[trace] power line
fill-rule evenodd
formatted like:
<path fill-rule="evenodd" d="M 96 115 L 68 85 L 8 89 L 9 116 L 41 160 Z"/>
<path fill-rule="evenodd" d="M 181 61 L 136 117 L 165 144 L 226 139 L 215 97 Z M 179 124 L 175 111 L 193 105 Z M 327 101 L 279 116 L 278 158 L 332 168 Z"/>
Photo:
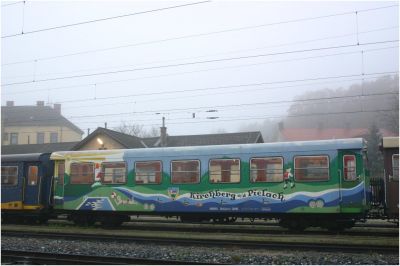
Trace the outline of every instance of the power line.
<path fill-rule="evenodd" d="M 391 93 L 380 93 L 363 95 L 349 96 L 322 97 L 318 98 L 307 99 L 291 100 L 272 101 L 253 103 L 247 103 L 227 105 L 221 105 L 207 106 L 187 108 L 179 108 L 159 110 L 154 110 L 149 112 L 155 113 L 158 112 L 184 111 L 190 110 L 207 109 L 214 108 L 215 109 L 229 107 L 237 107 L 261 105 L 270 104 L 284 103 L 299 102 L 304 102 L 322 100 L 329 100 L 336 99 L 351 98 L 365 96 L 393 95 L 398 95 L 398 92 L 393 92 Z M 149 111 L 140 111 L 138 112 L 128 112 L 108 114 L 85 115 L 81 116 L 72 116 L 67 119 L 85 118 L 92 117 L 97 117 L 112 116 L 130 114 L 148 113 Z"/>
<path fill-rule="evenodd" d="M 0 6 L 3 7 L 19 4 L 26 2 L 24 1 L 20 1 L 16 2 L 2 5 Z"/>
<path fill-rule="evenodd" d="M 398 92 L 389 92 L 385 93 L 379 93 L 367 94 L 344 96 L 324 97 L 304 99 L 292 100 L 269 101 L 263 102 L 244 103 L 240 104 L 222 105 L 205 106 L 188 108 L 178 108 L 144 111 L 128 112 L 105 114 L 87 115 L 75 116 L 71 116 L 67 119 L 77 119 L 84 118 L 99 117 L 116 116 L 137 114 L 148 113 L 179 112 L 191 110 L 197 110 L 219 109 L 229 107 L 239 107 L 260 105 L 271 104 L 289 103 L 296 102 L 307 102 L 342 99 L 357 98 L 361 97 L 374 96 L 394 95 L 398 95 Z M 22 120 L 18 121 L 13 121 L 13 123 L 29 122 L 40 121 L 44 121 L 57 120 L 59 119 L 45 119 L 47 120 L 39 119 L 31 119 L 26 121 Z"/>
<path fill-rule="evenodd" d="M 222 94 L 231 94 L 246 91 L 244 92 L 249 92 L 249 91 L 253 92 L 259 90 L 270 90 L 288 88 L 303 86 L 308 86 L 312 85 L 325 84 L 354 81 L 359 81 L 359 78 L 355 79 L 351 79 L 335 81 L 325 82 L 319 82 L 300 84 L 284 86 L 266 88 L 239 90 L 241 91 L 235 91 L 229 90 L 229 92 L 213 92 L 213 95 Z M 64 108 L 62 109 L 72 109 L 76 110 L 77 109 L 86 108 L 101 107 L 109 105 L 118 105 L 133 104 L 132 100 L 129 102 L 120 102 L 108 104 L 97 104 L 93 106 L 80 106 L 76 107 Z M 185 96 L 183 97 L 166 98 L 164 97 L 158 99 L 160 100 L 164 100 L 186 98 L 191 98 L 200 96 L 205 95 L 209 95 L 209 93 L 206 94 Z M 364 79 L 374 79 L 377 77 L 369 77 Z M 154 99 L 152 99 L 148 101 L 157 101 Z M 102 123 L 100 122 L 89 122 L 92 123 Z M 81 121 L 80 123 L 85 123 Z"/>
<path fill-rule="evenodd" d="M 334 49 L 354 47 L 360 46 L 380 44 L 398 42 L 398 40 L 387 40 L 383 41 L 365 43 L 346 45 L 323 47 L 308 49 L 289 51 L 280 52 L 254 55 L 235 57 L 217 59 L 201 61 L 197 61 L 184 63 L 164 65 L 140 68 L 128 69 L 116 71 L 112 71 L 95 73 L 80 75 L 67 76 L 54 78 L 43 79 L 30 81 L 10 83 L 2 84 L 2 86 L 6 86 L 26 84 L 33 83 L 60 80 L 76 78 L 89 77 L 93 76 L 114 74 L 121 73 L 125 73 L 144 70 L 157 69 L 173 67 L 184 66 L 199 64 L 203 64 L 217 62 L 229 61 L 270 56 L 308 52 L 319 51 Z"/>
<path fill-rule="evenodd" d="M 271 82 L 255 83 L 247 84 L 243 84 L 224 86 L 214 87 L 202 88 L 191 90 L 184 90 L 187 91 L 200 91 L 215 90 L 219 89 L 240 87 L 257 86 L 274 84 L 299 82 L 320 80 L 333 79 L 346 78 L 351 77 L 355 77 L 372 76 L 390 74 L 399 73 L 396 71 L 392 71 L 390 72 L 368 73 L 352 75 L 340 76 L 335 76 L 314 78 L 293 80 L 287 80 Z M 215 105 L 210 107 L 201 107 L 177 109 L 157 110 L 136 112 L 120 113 L 117 115 L 126 115 L 130 114 L 164 112 L 178 111 L 179 112 L 189 110 L 195 110 L 202 109 L 207 108 L 205 109 L 215 108 Z M 292 85 L 284 86 L 269 88 L 262 88 L 265 89 L 275 89 L 291 87 L 311 85 L 309 84 L 301 84 L 299 85 Z M 130 95 L 124 95 L 122 96 L 117 96 L 113 98 L 124 98 L 132 96 Z M 104 105 L 98 104 L 95 107 L 103 106 Z M 76 100 L 72 102 L 81 102 L 80 100 Z M 28 120 L 31 121 L 43 121 L 41 120 Z M 105 100 L 110 98 L 104 98 Z M 21 113 L 20 111 L 17 112 Z M 354 80 L 360 80 L 359 79 Z M 100 115 L 95 115 L 98 116 Z M 72 118 L 74 117 L 69 117 Z"/>
<path fill-rule="evenodd" d="M 331 17 L 347 15 L 364 12 L 368 12 L 377 10 L 390 8 L 394 7 L 398 7 L 398 5 L 389 5 L 391 6 L 386 6 L 374 8 L 352 11 L 321 16 L 304 18 L 277 22 L 258 25 L 242 27 L 210 32 L 204 33 L 187 35 L 157 40 L 123 45 L 105 48 L 89 50 L 77 52 L 55 56 L 38 58 L 30 60 L 19 61 L 2 64 L 2 66 L 16 64 L 29 63 L 29 62 L 49 60 L 54 59 L 85 54 L 101 52 L 130 47 L 152 44 L 171 41 L 212 35 L 230 32 L 247 30 L 257 28 L 272 26 L 283 24 L 293 23 L 297 22 L 327 18 Z"/>
<path fill-rule="evenodd" d="M 231 119 L 219 120 L 207 120 L 209 119 L 202 121 L 186 121 L 185 124 L 192 124 L 218 122 L 224 122 L 237 121 L 253 119 L 265 119 L 274 118 L 295 117 L 299 117 L 320 116 L 327 116 L 345 114 L 366 113 L 387 112 L 399 111 L 397 110 L 399 109 L 376 109 L 378 110 L 358 111 L 353 111 L 335 112 L 315 113 L 290 115 L 286 115 L 264 116 L 250 116 Z M 143 124 L 143 126 L 157 126 L 160 124 Z M 178 124 L 182 125 L 182 122 L 168 122 L 168 124 Z M 24 132 L 27 133 L 38 133 L 36 132 Z M 53 131 L 47 131 L 50 132 L 55 132 Z M 96 129 L 94 128 L 89 128 L 92 129 Z M 85 130 L 80 129 L 83 131 Z"/>
<path fill-rule="evenodd" d="M 227 92 L 224 91 L 220 92 L 213 92 L 213 95 L 224 94 L 224 95 L 228 94 L 230 95 L 243 92 L 252 92 L 264 90 L 273 90 L 287 88 L 293 88 L 305 86 L 325 84 L 339 83 L 346 82 L 355 81 L 359 81 L 359 78 L 355 79 L 338 80 L 327 82 L 319 82 L 300 84 L 284 86 L 272 87 L 267 87 L 251 89 L 248 88 L 243 90 L 230 90 Z M 135 104 L 132 100 L 128 102 L 117 102 L 106 104 L 99 104 L 88 106 L 87 105 L 83 106 L 74 106 L 63 108 L 63 110 L 68 109 L 75 109 L 73 110 L 85 108 L 101 107 L 114 105 Z M 154 102 L 154 101 L 163 100 L 161 101 L 189 98 L 193 98 L 201 96 L 210 96 L 209 92 L 204 94 L 199 94 L 183 96 L 180 97 L 176 96 L 168 98 L 164 96 L 159 98 L 154 99 L 154 98 L 144 101 L 140 101 L 141 103 L 149 101 Z M 368 78 L 364 78 L 364 80 L 374 79 L 377 77 L 370 77 Z"/>
<path fill-rule="evenodd" d="M 198 2 L 192 3 L 179 5 L 162 8 L 155 9 L 144 11 L 127 14 L 110 17 L 92 20 L 75 23 L 58 26 L 47 28 L 30 31 L 14 34 L 3 36 L 0 38 L 7 38 L 19 36 L 24 35 L 41 32 L 59 29 L 68 27 L 72 27 L 86 24 L 115 19 L 118 19 L 131 16 L 138 15 L 155 12 L 167 10 L 177 8 L 195 5 L 210 2 L 210 0 L 209 0 Z"/>
<path fill-rule="evenodd" d="M 333 76 L 322 77 L 316 78 L 300 79 L 280 81 L 269 82 L 253 83 L 230 85 L 212 87 L 200 88 L 196 89 L 178 90 L 166 92 L 157 92 L 140 94 L 140 96 L 151 95 L 157 95 L 186 92 L 203 91 L 222 89 L 229 88 L 259 86 L 276 84 L 285 83 L 291 83 L 309 81 L 324 80 L 331 79 L 348 78 L 355 77 L 370 76 L 390 74 L 399 73 L 396 71 L 389 71 L 387 72 L 383 72 L 369 73 L 349 75 Z M 139 96 L 139 94 L 130 94 L 126 95 L 101 97 L 86 99 L 61 101 L 57 101 L 57 103 L 83 102 L 92 101 L 113 99 L 130 97 Z"/>
<path fill-rule="evenodd" d="M 3 93 L 3 95 L 10 95 L 25 94 L 30 92 L 34 92 L 36 93 L 42 91 L 48 91 L 75 88 L 91 86 L 91 87 L 96 86 L 103 84 L 113 83 L 120 82 L 125 82 L 144 79 L 151 78 L 158 78 L 163 77 L 174 76 L 184 74 L 189 74 L 203 72 L 218 70 L 247 67 L 262 65 L 274 63 L 288 62 L 304 60 L 333 56 L 353 54 L 358 54 L 360 51 L 355 51 L 353 52 L 346 52 L 306 57 L 291 59 L 278 60 L 259 63 L 247 64 L 233 66 L 213 68 L 191 71 L 172 73 L 171 74 L 155 75 L 148 76 L 131 79 L 117 80 L 101 82 L 94 83 L 90 83 L 79 85 L 65 86 L 49 88 L 41 89 L 24 90 L 24 91 L 9 93 Z M 398 48 L 398 44 L 397 46 L 392 46 L 388 47 L 378 48 L 363 50 L 364 53 L 383 50 L 389 49 Z M 136 94 L 136 96 L 148 95 L 146 94 Z M 96 98 L 97 99 L 103 99 L 101 98 Z"/>
<path fill-rule="evenodd" d="M 324 40 L 334 39 L 364 34 L 375 32 L 383 31 L 391 29 L 398 29 L 398 26 L 393 26 L 391 27 L 387 27 L 365 31 L 356 33 L 344 34 L 306 40 L 301 41 L 291 42 L 280 44 L 271 45 L 249 49 L 245 49 L 230 51 L 229 52 L 217 53 L 206 55 L 188 57 L 169 60 L 161 60 L 149 62 L 145 62 L 140 64 L 136 64 L 135 66 L 146 65 L 156 63 L 170 62 L 191 59 L 202 58 L 207 57 L 224 54 L 240 53 L 243 52 L 258 50 L 275 47 L 282 47 L 286 46 L 306 43 L 319 41 Z M 81 73 L 87 71 L 99 70 L 104 69 L 112 69 L 130 66 L 133 65 L 121 65 L 119 66 L 105 67 L 99 68 L 83 69 L 75 71 L 62 72 L 54 73 L 45 73 L 38 76 L 44 76 L 60 74 L 77 73 Z M 17 76 L 7 77 L 9 78 L 32 77 L 32 75 L 19 75 Z M 34 62 L 37 63 L 37 61 Z"/>

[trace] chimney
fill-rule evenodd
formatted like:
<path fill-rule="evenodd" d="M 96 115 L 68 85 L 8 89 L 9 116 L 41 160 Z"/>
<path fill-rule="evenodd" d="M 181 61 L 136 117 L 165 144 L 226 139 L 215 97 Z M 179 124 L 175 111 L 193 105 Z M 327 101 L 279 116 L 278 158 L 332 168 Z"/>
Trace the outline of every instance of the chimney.
<path fill-rule="evenodd" d="M 54 106 L 53 107 L 56 112 L 61 115 L 61 104 L 54 104 Z"/>
<path fill-rule="evenodd" d="M 162 147 L 166 147 L 167 145 L 167 128 L 165 126 L 165 117 L 163 117 L 162 120 L 162 127 L 160 127 L 160 141 L 161 139 L 160 146 Z"/>
<path fill-rule="evenodd" d="M 107 129 L 107 122 L 105 122 L 105 129 Z"/>
<path fill-rule="evenodd" d="M 88 128 L 87 131 L 87 135 L 90 135 L 90 128 Z"/>
<path fill-rule="evenodd" d="M 14 101 L 7 101 L 6 104 L 7 107 L 11 107 L 14 106 Z"/>
<path fill-rule="evenodd" d="M 37 101 L 37 106 L 44 107 L 44 101 Z"/>

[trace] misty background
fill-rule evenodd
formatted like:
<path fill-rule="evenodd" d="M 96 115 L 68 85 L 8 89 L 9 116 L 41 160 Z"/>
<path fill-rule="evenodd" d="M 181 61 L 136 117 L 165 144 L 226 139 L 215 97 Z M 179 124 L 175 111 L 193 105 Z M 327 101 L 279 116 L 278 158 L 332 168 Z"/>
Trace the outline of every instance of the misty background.
<path fill-rule="evenodd" d="M 155 135 L 164 115 L 169 135 L 183 135 L 261 130 L 265 142 L 277 141 L 279 128 L 368 128 L 374 124 L 379 128 L 398 134 L 398 72 L 399 64 L 398 41 L 399 11 L 396 1 L 285 2 L 257 1 L 76 1 L 2 1 L 1 91 L 2 105 L 12 100 L 17 105 L 35 105 L 37 101 L 45 101 L 47 105 L 61 104 L 62 114 L 85 132 L 94 130 L 107 124 L 108 128 L 122 130 L 133 126 L 141 130 L 130 134 Z M 99 20 L 122 15 L 128 15 L 113 19 Z"/>

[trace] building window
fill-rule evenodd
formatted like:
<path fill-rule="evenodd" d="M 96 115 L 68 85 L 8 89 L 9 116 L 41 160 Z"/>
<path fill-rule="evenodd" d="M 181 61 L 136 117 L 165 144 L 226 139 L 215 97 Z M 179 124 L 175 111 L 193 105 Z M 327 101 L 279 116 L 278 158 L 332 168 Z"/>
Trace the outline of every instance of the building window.
<path fill-rule="evenodd" d="M 172 161 L 171 164 L 171 182 L 174 184 L 200 183 L 200 162 L 197 160 L 188 160 L 186 161 Z"/>
<path fill-rule="evenodd" d="M 211 159 L 209 165 L 209 173 L 210 183 L 239 183 L 240 181 L 240 159 Z"/>
<path fill-rule="evenodd" d="M 71 166 L 71 174 L 70 172 L 71 178 L 71 184 L 92 184 L 94 181 L 94 164 L 92 163 L 72 163 Z"/>
<path fill-rule="evenodd" d="M 162 170 L 161 171 L 162 167 L 161 161 L 145 161 L 141 162 L 136 162 L 135 165 L 135 182 L 138 184 L 159 184 L 161 183 L 162 175 L 161 176 Z"/>
<path fill-rule="evenodd" d="M 3 137 L 3 141 L 8 141 L 9 139 L 9 133 L 4 133 Z"/>
<path fill-rule="evenodd" d="M 36 186 L 38 182 L 38 167 L 36 166 L 29 166 L 28 171 L 28 185 L 31 186 Z"/>
<path fill-rule="evenodd" d="M 58 134 L 57 132 L 53 132 L 51 133 L 50 134 L 50 143 L 57 143 L 58 141 Z"/>
<path fill-rule="evenodd" d="M 344 176 L 344 180 L 348 181 L 352 181 L 356 180 L 356 159 L 354 155 L 345 155 L 343 158 Z"/>
<path fill-rule="evenodd" d="M 126 182 L 126 166 L 125 162 L 109 162 L 105 163 L 102 163 L 102 173 L 101 177 L 102 183 L 111 184 L 122 184 Z"/>
<path fill-rule="evenodd" d="M 65 164 L 63 161 L 61 164 L 61 162 L 57 164 L 57 169 L 58 183 L 59 185 L 63 185 L 64 183 L 65 165 Z"/>
<path fill-rule="evenodd" d="M 250 167 L 251 179 L 250 177 L 251 182 L 283 182 L 283 158 L 279 157 L 268 157 L 266 158 L 254 158 L 250 160 L 251 169 Z"/>
<path fill-rule="evenodd" d="M 392 162 L 393 176 L 393 180 L 398 181 L 399 179 L 399 154 L 394 154 L 392 157 Z"/>
<path fill-rule="evenodd" d="M 44 142 L 44 133 L 42 132 L 38 132 L 37 135 L 37 144 L 43 144 Z"/>
<path fill-rule="evenodd" d="M 18 184 L 18 167 L 16 166 L 2 166 L 1 169 L 1 185 L 10 186 L 14 186 Z"/>
<path fill-rule="evenodd" d="M 295 179 L 298 181 L 325 181 L 329 180 L 329 160 L 328 156 L 299 156 L 295 157 L 295 161 L 294 165 L 295 171 Z"/>
<path fill-rule="evenodd" d="M 18 143 L 18 133 L 10 133 L 10 144 L 13 145 L 17 145 Z"/>

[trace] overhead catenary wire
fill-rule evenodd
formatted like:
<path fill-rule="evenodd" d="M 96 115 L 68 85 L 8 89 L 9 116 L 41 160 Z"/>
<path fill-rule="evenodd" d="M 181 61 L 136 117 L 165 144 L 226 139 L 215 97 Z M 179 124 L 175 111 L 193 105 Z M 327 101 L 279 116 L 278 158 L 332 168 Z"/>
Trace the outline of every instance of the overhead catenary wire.
<path fill-rule="evenodd" d="M 354 54 L 358 54 L 360 51 L 352 51 L 350 52 L 345 52 L 329 54 L 298 58 L 270 61 L 258 63 L 247 64 L 232 66 L 212 68 L 174 73 L 158 75 L 154 75 L 129 79 L 115 80 L 100 82 L 93 83 L 89 83 L 78 85 L 65 86 L 39 89 L 25 90 L 17 92 L 5 93 L 2 94 L 3 96 L 20 94 L 24 94 L 32 92 L 36 93 L 41 91 L 45 91 L 49 92 L 55 90 L 71 89 L 76 88 L 85 87 L 89 87 L 113 83 L 118 83 L 144 79 L 165 77 L 203 72 L 219 70 L 238 68 L 255 66 L 268 64 L 275 63 L 289 62 L 328 57 L 333 56 Z M 400 46 L 396 45 L 396 46 L 377 48 L 364 50 L 365 53 L 389 49 L 397 48 Z"/>
<path fill-rule="evenodd" d="M 355 79 L 338 80 L 332 81 L 326 82 L 328 81 L 321 82 L 290 85 L 274 87 L 261 88 L 255 89 L 251 89 L 247 88 L 246 90 L 241 90 L 237 91 L 229 90 L 229 92 L 217 92 L 213 92 L 213 95 L 221 94 L 222 93 L 226 95 L 228 93 L 228 94 L 232 94 L 245 91 L 246 92 L 252 92 L 262 90 L 270 90 L 286 88 L 293 88 L 302 86 L 306 86 L 322 84 L 326 84 L 342 82 L 357 81 L 359 81 L 359 78 L 353 78 Z M 73 110 L 84 108 L 103 107 L 109 105 L 120 105 L 133 104 L 132 100 L 128 102 L 116 102 L 108 104 L 102 104 L 96 103 L 96 105 L 92 106 L 71 106 L 70 108 L 66 107 L 63 108 L 63 110 L 68 109 L 75 109 Z M 192 95 L 188 96 L 168 98 L 164 97 L 158 99 L 166 101 L 165 100 L 185 98 L 190 98 L 202 96 L 200 95 Z M 365 80 L 370 79 L 374 79 L 378 77 L 371 77 L 373 76 L 365 78 Z M 152 98 L 152 99 L 148 101 L 156 101 L 157 99 Z M 148 113 L 152 113 L 149 115 L 154 115 L 154 113 L 150 112 Z M 205 94 L 202 95 L 205 95 L 209 95 L 209 93 Z"/>
<path fill-rule="evenodd" d="M 388 71 L 386 72 L 381 72 L 358 74 L 349 75 L 329 76 L 303 79 L 283 80 L 279 81 L 263 82 L 242 84 L 230 85 L 217 86 L 204 88 L 192 89 L 176 90 L 172 92 L 154 92 L 144 93 L 140 94 L 140 96 L 160 95 L 166 94 L 187 92 L 204 91 L 215 90 L 219 89 L 232 88 L 243 87 L 260 86 L 277 84 L 286 83 L 292 83 L 308 81 L 326 80 L 333 79 L 348 78 L 355 77 L 368 76 L 372 76 L 398 73 L 398 71 Z M 139 96 L 138 94 L 127 94 L 125 95 L 114 96 L 102 97 L 96 97 L 96 99 L 92 98 L 82 99 L 78 99 L 62 101 L 57 101 L 57 103 L 72 103 L 92 101 L 114 99 L 132 97 Z"/>
<path fill-rule="evenodd" d="M 0 38 L 7 38 L 25 35 L 35 33 L 59 29 L 70 27 L 80 26 L 81 25 L 93 23 L 110 20 L 117 19 L 118 19 L 131 16 L 144 14 L 172 9 L 177 8 L 189 6 L 210 2 L 210 0 L 207 0 L 199 2 L 184 4 L 161 8 L 137 12 L 121 15 L 116 16 L 97 19 L 74 23 L 58 26 L 47 28 L 40 29 L 29 31 L 24 32 L 16 34 L 12 34 L 3 36 Z"/>
<path fill-rule="evenodd" d="M 179 112 L 191 110 L 201 110 L 218 109 L 230 107 L 240 107 L 261 105 L 274 104 L 288 103 L 299 102 L 309 102 L 329 100 L 345 99 L 354 98 L 374 96 L 396 95 L 400 94 L 397 92 L 388 92 L 384 93 L 376 93 L 360 95 L 348 95 L 344 96 L 324 97 L 303 99 L 285 100 L 273 101 L 257 102 L 236 104 L 224 105 L 218 105 L 206 106 L 179 108 L 164 109 L 144 111 L 126 112 L 115 113 L 103 114 L 90 115 L 70 116 L 66 119 L 76 119 L 98 117 L 103 117 L 129 115 L 148 113 L 162 113 L 166 112 L 170 113 L 175 112 Z M 57 118 L 53 119 L 34 119 L 14 121 L 12 122 L 25 122 L 46 121 L 57 120 Z"/>
<path fill-rule="evenodd" d="M 26 1 L 17 1 L 19 2 L 15 2 L 1 5 L 1 7 L 5 7 L 18 4 L 24 3 Z"/>
<path fill-rule="evenodd" d="M 160 60 L 148 62 L 144 62 L 139 64 L 135 64 L 135 66 L 147 65 L 149 64 L 170 62 L 186 60 L 201 58 L 219 55 L 226 54 L 239 53 L 258 50 L 276 47 L 282 47 L 286 46 L 302 44 L 311 42 L 315 42 L 323 40 L 336 39 L 345 37 L 354 36 L 358 33 L 350 33 L 351 34 L 345 34 L 311 39 L 300 41 L 283 43 L 259 47 L 248 49 L 244 49 L 211 54 L 181 58 L 166 60 Z M 44 73 L 38 76 L 46 76 L 62 74 L 76 73 L 80 73 L 88 71 L 100 70 L 105 69 L 114 69 L 124 67 L 133 66 L 131 65 L 119 65 L 121 66 L 104 67 L 100 68 L 82 69 L 73 71 L 52 73 Z M 398 26 L 392 26 L 390 27 L 386 27 L 365 31 L 359 33 L 357 34 L 364 34 L 394 29 L 398 29 Z M 7 78 L 13 78 L 30 77 L 33 75 L 20 75 L 16 76 L 12 76 Z M 37 64 L 37 59 L 31 62 L 35 65 Z"/>
<path fill-rule="evenodd" d="M 52 78 L 45 79 L 41 79 L 30 81 L 18 82 L 2 84 L 2 86 L 7 86 L 27 84 L 33 83 L 68 79 L 88 77 L 103 75 L 106 75 L 122 73 L 127 73 L 137 71 L 175 67 L 202 64 L 217 62 L 231 61 L 236 60 L 264 57 L 288 54 L 300 53 L 327 50 L 344 48 L 360 46 L 372 45 L 397 42 L 400 40 L 388 40 L 372 42 L 356 44 L 340 45 L 336 46 L 322 47 L 307 49 L 287 51 L 272 53 L 254 55 L 224 58 L 208 60 L 183 63 L 176 64 L 162 65 L 148 67 L 129 69 L 115 71 L 101 72 L 88 74 L 67 76 Z"/>
<path fill-rule="evenodd" d="M 201 37 L 218 34 L 252 29 L 257 28 L 279 25 L 304 21 L 314 20 L 332 17 L 339 16 L 355 14 L 355 12 L 361 13 L 362 12 L 367 12 L 395 7 L 398 7 L 398 5 L 392 5 L 388 6 L 385 6 L 374 8 L 365 9 L 345 12 L 325 15 L 321 16 L 303 18 L 263 24 L 258 25 L 235 28 L 204 33 L 194 34 L 174 37 L 151 41 L 142 42 L 116 46 L 107 48 L 95 49 L 77 52 L 47 57 L 35 58 L 35 59 L 19 61 L 2 64 L 2 66 L 10 65 L 15 64 L 19 64 L 32 62 L 35 60 L 39 61 L 50 60 L 60 58 L 80 55 L 85 54 L 103 52 L 118 49 L 151 44 L 159 43 L 190 38 Z"/>
<path fill-rule="evenodd" d="M 213 95 L 220 95 L 218 94 L 230 95 L 243 92 L 250 93 L 257 91 L 266 90 L 272 90 L 286 88 L 296 88 L 302 86 L 306 86 L 322 84 L 327 84 L 343 82 L 355 81 L 359 81 L 359 78 L 355 79 L 351 79 L 329 82 L 308 83 L 297 85 L 293 85 L 273 87 L 268 87 L 251 89 L 247 88 L 243 90 L 234 90 L 236 91 L 230 90 L 229 92 L 223 91 L 217 92 L 213 92 Z M 141 100 L 140 103 L 146 102 L 165 101 L 171 100 L 191 98 L 195 98 L 203 96 L 209 96 L 209 93 L 200 94 L 181 96 L 176 96 L 168 98 L 164 96 L 162 97 L 145 100 Z M 62 109 L 66 110 L 72 109 L 76 110 L 77 109 L 87 108 L 100 107 L 109 106 L 135 104 L 131 101 L 127 102 L 115 102 L 107 104 L 98 104 L 90 106 L 84 105 L 86 106 L 75 106 L 65 107 Z M 370 78 L 366 78 L 363 80 L 374 79 L 377 77 L 371 77 Z"/>
<path fill-rule="evenodd" d="M 207 119 L 202 121 L 185 121 L 185 124 L 191 124 L 219 122 L 224 122 L 237 121 L 257 119 L 257 120 L 262 119 L 268 119 L 290 117 L 290 118 L 297 117 L 321 116 L 347 114 L 366 113 L 389 112 L 398 111 L 398 109 L 375 109 L 377 110 L 373 110 L 353 111 L 336 112 L 314 113 L 303 114 L 291 115 L 278 115 L 257 116 L 237 117 L 233 119 L 229 119 L 221 120 L 217 119 L 215 120 L 211 120 Z M 158 126 L 161 124 L 157 123 L 155 124 L 141 124 L 141 126 Z M 168 122 L 168 124 L 182 124 L 182 122 Z M 33 131 L 31 132 L 23 132 L 26 133 L 37 133 L 37 131 Z M 54 131 L 45 131 L 48 132 L 56 132 Z M 88 128 L 91 129 L 97 129 L 95 128 Z M 5 133 L 9 133 L 11 132 L 7 132 Z M 98 123 L 101 124 L 102 122 Z M 87 129 L 86 127 L 85 130 Z M 82 129 L 80 128 L 83 131 Z"/>

